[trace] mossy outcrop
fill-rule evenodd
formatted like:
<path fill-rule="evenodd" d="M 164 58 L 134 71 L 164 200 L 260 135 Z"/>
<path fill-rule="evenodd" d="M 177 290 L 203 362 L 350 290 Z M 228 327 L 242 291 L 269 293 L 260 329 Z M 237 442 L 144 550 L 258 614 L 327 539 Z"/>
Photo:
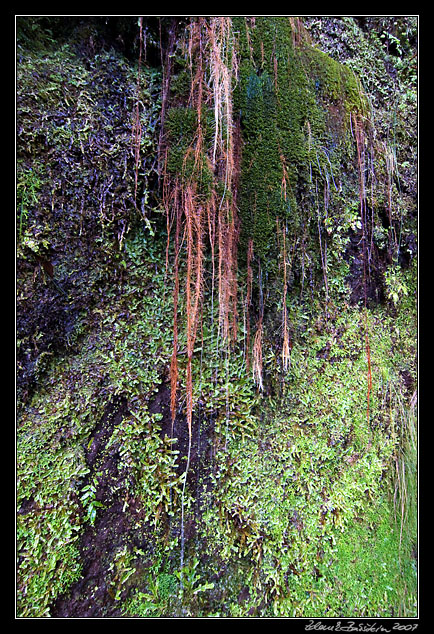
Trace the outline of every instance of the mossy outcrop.
<path fill-rule="evenodd" d="M 285 223 L 291 236 L 296 235 L 311 213 L 303 199 L 309 189 L 314 190 L 316 178 L 322 191 L 325 173 L 342 164 L 348 145 L 351 113 L 361 112 L 364 108 L 362 92 L 350 70 L 313 47 L 305 32 L 299 34 L 294 23 L 288 18 L 240 18 L 234 26 L 240 33 L 240 59 L 239 80 L 234 94 L 235 108 L 240 117 L 243 134 L 241 187 L 239 205 L 242 221 L 242 231 L 246 237 L 253 237 L 256 251 L 264 260 L 276 257 L 274 236 L 277 217 Z"/>

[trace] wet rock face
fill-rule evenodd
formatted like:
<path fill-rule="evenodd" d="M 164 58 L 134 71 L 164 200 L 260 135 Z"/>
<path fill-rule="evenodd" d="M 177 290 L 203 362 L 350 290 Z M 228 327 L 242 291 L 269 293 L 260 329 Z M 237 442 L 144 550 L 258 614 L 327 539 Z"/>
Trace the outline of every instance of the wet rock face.
<path fill-rule="evenodd" d="M 20 397 L 24 402 L 30 397 L 37 382 L 44 372 L 50 359 L 59 352 L 74 352 L 76 340 L 81 328 L 86 324 L 86 315 L 100 296 L 99 288 L 103 287 L 102 268 L 89 269 L 93 260 L 82 242 L 75 250 L 68 253 L 67 247 L 61 255 L 59 247 L 43 258 L 33 253 L 27 253 L 17 261 L 17 316 L 16 321 L 18 346 L 17 351 L 17 386 Z M 92 263 L 97 265 L 99 257 L 97 252 Z"/>
<path fill-rule="evenodd" d="M 18 306 L 24 308 L 18 311 L 16 320 L 18 345 L 17 354 L 17 386 L 20 394 L 24 398 L 30 394 L 38 375 L 44 365 L 44 359 L 52 355 L 53 350 L 59 349 L 72 327 L 74 311 L 72 307 L 68 308 L 65 298 L 56 287 L 43 279 L 43 273 L 39 265 L 35 262 L 18 262 L 18 273 L 21 291 L 18 299 Z"/>
<path fill-rule="evenodd" d="M 345 258 L 348 262 L 350 267 L 349 274 L 347 278 L 347 282 L 351 291 L 349 300 L 352 305 L 360 304 L 365 302 L 369 306 L 381 303 L 385 300 L 384 285 L 384 271 L 387 265 L 388 256 L 374 247 L 365 258 L 362 245 L 363 241 L 361 233 L 352 231 L 350 234 L 350 239 L 345 254 Z"/>
<path fill-rule="evenodd" d="M 154 160 L 152 150 L 158 118 L 158 79 L 145 79 L 146 70 L 142 72 L 143 85 L 138 86 L 136 63 L 122 56 L 134 49 L 132 33 L 137 37 L 137 22 L 120 24 L 115 39 L 111 40 L 117 25 L 96 20 L 53 20 L 49 26 L 42 19 L 32 24 L 21 24 L 18 33 L 17 98 L 17 329 L 17 381 L 20 398 L 27 399 L 49 359 L 58 352 L 70 350 L 91 308 L 118 278 L 119 273 L 116 261 L 119 247 L 135 218 L 142 214 L 150 200 L 146 168 L 135 189 L 136 163 L 131 132 L 134 115 L 148 121 L 138 142 L 150 152 L 140 160 L 142 169 Z M 60 37 L 55 47 L 48 44 L 53 36 Z M 118 40 L 120 36 L 125 40 L 122 46 Z M 140 112 L 135 106 L 140 99 Z"/>

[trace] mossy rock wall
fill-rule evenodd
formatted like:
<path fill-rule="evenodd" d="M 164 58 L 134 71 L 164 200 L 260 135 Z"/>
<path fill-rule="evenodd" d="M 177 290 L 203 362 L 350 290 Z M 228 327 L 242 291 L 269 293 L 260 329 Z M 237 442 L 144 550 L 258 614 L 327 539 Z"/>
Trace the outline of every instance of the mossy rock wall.
<path fill-rule="evenodd" d="M 18 368 L 18 384 L 24 396 L 42 371 L 48 358 L 59 349 L 68 349 L 82 328 L 86 329 L 86 314 L 91 306 L 98 302 L 106 287 L 119 278 L 120 247 L 132 225 L 149 213 L 153 203 L 150 191 L 155 182 L 155 150 L 159 105 L 159 79 L 157 74 L 142 69 L 142 84 L 137 87 L 137 62 L 133 65 L 112 48 L 105 50 L 96 30 L 89 24 L 79 29 L 72 20 L 68 43 L 56 48 L 46 30 L 39 35 L 40 47 L 26 48 L 26 39 L 21 30 L 18 50 L 17 91 L 17 170 Z M 140 164 L 135 162 L 133 126 L 138 115 L 140 129 Z M 135 171 L 140 172 L 138 191 L 135 191 Z M 35 30 L 39 34 L 40 23 L 35 21 Z M 94 48 L 89 50 L 89 38 Z"/>
<path fill-rule="evenodd" d="M 23 18 L 18 28 L 17 121 L 18 424 L 17 428 L 18 612 L 23 617 L 237 617 L 372 618 L 414 616 L 417 610 L 416 545 L 417 284 L 415 223 L 417 208 L 414 162 L 414 31 L 406 20 L 269 16 L 224 18 Z M 219 320 L 220 292 L 227 282 L 237 337 L 226 340 Z M 186 275 L 198 307 L 196 340 L 189 350 Z M 232 230 L 231 268 L 218 256 Z M 171 408 L 173 358 L 178 364 L 175 417 Z M 185 229 L 186 209 L 178 201 L 190 203 L 190 243 Z M 188 429 L 187 389 L 191 377 L 192 420 Z M 173 329 L 176 297 L 177 339 Z"/>
<path fill-rule="evenodd" d="M 180 182 L 195 181 L 199 191 L 206 199 L 214 188 L 218 196 L 234 197 L 238 218 L 238 266 L 240 272 L 245 270 L 249 240 L 252 240 L 255 260 L 254 293 L 259 297 L 258 274 L 260 267 L 268 277 L 268 288 L 281 274 L 281 230 L 285 230 L 287 244 L 293 249 L 290 275 L 294 291 L 323 284 L 326 266 L 337 264 L 341 274 L 341 289 L 353 254 L 346 251 L 350 242 L 359 200 L 357 153 L 352 121 L 353 117 L 369 120 L 369 104 L 359 81 L 352 70 L 316 47 L 300 20 L 287 17 L 238 17 L 231 20 L 231 56 L 227 62 L 232 64 L 231 109 L 232 119 L 230 124 L 237 143 L 237 191 L 226 191 L 222 166 L 212 166 L 215 120 L 210 96 L 201 114 L 202 153 L 199 162 L 193 150 L 197 137 L 197 112 L 192 106 L 192 94 L 184 87 L 194 78 L 198 65 L 198 57 L 189 59 L 188 44 L 190 28 L 180 37 L 171 55 L 172 65 L 164 126 L 164 137 L 167 150 L 166 173 Z M 201 63 L 211 78 L 216 75 L 209 58 L 212 52 L 205 54 Z M 327 250 L 334 259 L 326 265 L 321 249 Z M 270 301 L 270 305 L 281 300 L 275 296 Z M 361 270 L 353 274 L 360 279 Z"/>
<path fill-rule="evenodd" d="M 356 79 L 348 69 L 313 47 L 306 37 L 298 39 L 289 18 L 240 18 L 233 24 L 239 33 L 241 58 L 238 83 L 235 89 L 235 111 L 240 118 L 243 136 L 241 178 L 239 204 L 244 243 L 248 237 L 253 237 L 256 253 L 265 260 L 276 257 L 275 231 L 277 217 L 288 226 L 290 236 L 296 237 L 312 215 L 311 197 L 316 185 L 322 192 L 326 173 L 331 183 L 333 168 L 340 174 L 342 162 L 354 159 L 349 138 L 350 114 L 364 111 L 363 98 Z"/>

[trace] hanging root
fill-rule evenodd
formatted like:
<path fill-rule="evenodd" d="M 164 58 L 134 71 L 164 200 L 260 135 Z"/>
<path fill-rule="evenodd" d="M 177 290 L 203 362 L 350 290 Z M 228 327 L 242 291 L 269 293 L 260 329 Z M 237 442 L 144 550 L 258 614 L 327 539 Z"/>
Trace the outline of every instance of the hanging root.
<path fill-rule="evenodd" d="M 237 339 L 237 284 L 236 247 L 238 239 L 238 226 L 235 202 L 237 183 L 237 164 L 239 160 L 237 153 L 239 142 L 237 131 L 233 124 L 232 101 L 232 85 L 237 73 L 237 66 L 230 17 L 215 17 L 210 19 L 207 31 L 209 46 L 209 61 L 215 124 L 212 157 L 211 162 L 215 173 L 223 186 L 223 190 L 217 212 L 218 278 L 219 312 L 219 330 L 224 340 L 230 339 L 232 343 Z"/>
<path fill-rule="evenodd" d="M 290 345 L 288 332 L 285 326 L 284 331 L 282 347 L 282 360 L 283 369 L 286 373 L 290 366 L 291 361 L 290 354 Z"/>
<path fill-rule="evenodd" d="M 194 189 L 192 185 L 188 185 L 185 192 L 184 205 L 186 228 L 187 250 L 186 294 L 187 314 L 187 358 L 186 381 L 187 422 L 190 440 L 192 432 L 193 391 L 192 376 L 192 361 L 200 311 L 200 307 L 202 296 L 203 270 L 203 234 L 202 207 L 195 205 Z M 195 278 L 193 286 L 193 276 Z"/>
<path fill-rule="evenodd" d="M 179 383 L 177 355 L 180 325 L 178 311 L 179 296 L 184 289 L 185 309 L 185 331 L 187 352 L 186 375 L 186 420 L 191 444 L 193 417 L 193 360 L 196 337 L 203 312 L 203 299 L 205 243 L 209 239 L 212 264 L 211 310 L 214 315 L 214 291 L 218 284 L 218 342 L 221 335 L 225 346 L 234 344 L 237 337 L 237 249 L 239 230 L 236 203 L 240 158 L 239 153 L 241 133 L 233 121 L 232 102 L 233 81 L 238 71 L 231 17 L 192 17 L 188 29 L 184 49 L 190 73 L 190 90 L 186 106 L 196 112 L 196 127 L 183 156 L 183 167 L 179 176 L 169 175 L 167 167 L 170 148 L 161 146 L 160 158 L 164 161 L 160 168 L 167 224 L 166 269 L 168 268 L 170 245 L 175 235 L 173 348 L 170 371 L 172 428 L 175 419 Z M 214 109 L 214 136 L 208 144 L 207 123 L 202 116 L 211 103 Z M 169 106 L 170 66 L 164 78 L 164 112 Z M 185 281 L 181 290 L 179 281 L 180 273 L 181 243 L 186 256 Z M 211 184 L 204 190 L 201 183 L 207 182 L 212 174 Z M 170 39 L 168 53 L 174 50 L 174 40 Z"/>
<path fill-rule="evenodd" d="M 263 329 L 262 316 L 258 322 L 257 328 L 254 340 L 252 357 L 253 356 L 252 370 L 253 374 L 253 378 L 258 387 L 261 392 L 263 391 L 263 371 L 262 348 L 262 343 Z"/>
<path fill-rule="evenodd" d="M 170 370 L 171 394 L 170 406 L 172 427 L 172 437 L 173 435 L 173 427 L 176 414 L 177 391 L 178 383 L 178 365 L 177 361 L 178 347 L 178 311 L 179 289 L 179 252 L 180 246 L 179 242 L 180 234 L 180 212 L 178 198 L 178 187 L 176 183 L 173 200 L 175 207 L 174 215 L 176 220 L 175 225 L 175 258 L 174 267 L 173 314 L 173 347 Z M 165 257 L 168 259 L 168 252 Z"/>
<path fill-rule="evenodd" d="M 283 240 L 283 332 L 282 355 L 282 361 L 283 369 L 286 373 L 290 366 L 290 350 L 288 326 L 286 301 L 287 293 L 287 275 L 286 268 L 287 264 L 286 259 L 286 226 L 282 226 Z"/>

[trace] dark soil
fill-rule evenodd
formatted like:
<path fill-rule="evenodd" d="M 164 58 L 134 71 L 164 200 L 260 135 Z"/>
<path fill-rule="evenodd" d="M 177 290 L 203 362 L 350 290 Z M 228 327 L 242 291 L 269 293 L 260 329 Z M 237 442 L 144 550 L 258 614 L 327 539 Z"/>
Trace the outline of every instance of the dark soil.
<path fill-rule="evenodd" d="M 81 578 L 73 584 L 67 593 L 57 598 L 51 608 L 51 617 L 72 618 L 120 618 L 124 616 L 120 608 L 121 601 L 126 596 L 128 589 L 123 590 L 120 600 L 115 600 L 115 589 L 110 583 L 114 573 L 109 570 L 115 556 L 125 545 L 143 547 L 149 538 L 136 528 L 141 506 L 140 500 L 132 498 L 128 492 L 125 472 L 119 468 L 120 460 L 117 445 L 107 446 L 115 428 L 128 413 L 127 399 L 119 397 L 107 405 L 105 412 L 93 433 L 93 439 L 86 450 L 86 461 L 91 470 L 84 485 L 91 481 L 99 472 L 96 499 L 105 506 L 99 508 L 94 526 L 87 524 L 80 541 L 79 549 L 83 567 Z M 195 489 L 198 502 L 194 515 L 186 521 L 185 530 L 186 543 L 194 537 L 200 498 L 200 488 L 204 483 L 204 465 L 210 464 L 212 428 L 210 421 L 202 420 L 201 412 L 197 410 L 193 427 L 190 464 L 188 476 L 189 485 Z M 179 475 L 185 471 L 189 439 L 185 417 L 180 413 L 175 420 L 173 428 L 170 413 L 170 387 L 163 383 L 149 406 L 150 413 L 161 413 L 161 435 L 177 438 L 176 447 L 179 451 Z M 176 532 L 180 528 L 172 525 L 171 530 Z M 197 473 L 202 473 L 199 481 Z"/>
<path fill-rule="evenodd" d="M 176 438 L 176 443 L 175 447 L 179 452 L 178 468 L 180 476 L 185 471 L 189 442 L 189 434 L 185 415 L 179 411 L 172 425 L 170 409 L 170 387 L 167 383 L 163 383 L 159 388 L 154 398 L 149 404 L 149 413 L 162 413 L 161 426 L 161 437 L 167 436 L 171 438 Z M 193 417 L 189 472 L 187 481 L 191 483 L 199 463 L 209 463 L 212 446 L 213 426 L 212 421 L 207 419 L 204 415 L 199 405 L 193 413 Z M 203 473 L 204 464 L 202 464 L 200 470 Z"/>
<path fill-rule="evenodd" d="M 98 487 L 96 497 L 104 506 L 98 510 L 97 519 L 94 526 L 88 525 L 82 535 L 79 548 L 83 565 L 82 576 L 70 589 L 68 593 L 57 598 L 51 609 L 52 617 L 77 618 L 102 617 L 122 617 L 119 602 L 115 601 L 113 589 L 108 584 L 108 568 L 115 554 L 126 542 L 130 536 L 133 516 L 136 510 L 130 503 L 124 510 L 125 490 L 125 476 L 118 470 L 119 458 L 115 445 L 106 451 L 106 446 L 115 428 L 127 413 L 126 399 L 118 398 L 107 406 L 106 410 L 94 433 L 93 440 L 87 452 L 87 464 L 92 469 L 88 477 L 89 482 L 98 471 L 103 474 L 98 480 Z"/>

